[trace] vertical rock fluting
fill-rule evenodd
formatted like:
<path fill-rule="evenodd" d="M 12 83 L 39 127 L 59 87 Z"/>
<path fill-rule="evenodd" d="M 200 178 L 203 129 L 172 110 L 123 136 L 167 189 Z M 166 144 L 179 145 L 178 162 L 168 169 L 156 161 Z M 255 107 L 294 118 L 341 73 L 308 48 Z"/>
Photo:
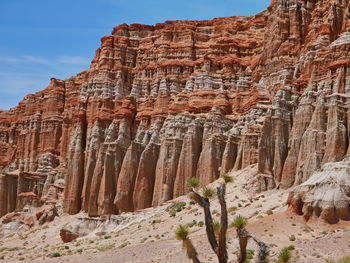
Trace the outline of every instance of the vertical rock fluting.
<path fill-rule="evenodd" d="M 114 202 L 119 211 L 126 212 L 133 211 L 134 209 L 133 194 L 140 161 L 140 158 L 144 148 L 142 144 L 136 142 L 132 142 L 127 151 L 121 169 L 117 183 L 117 187 L 116 188 L 117 194 L 115 198 Z"/>
<path fill-rule="evenodd" d="M 81 194 L 83 185 L 84 175 L 84 151 L 85 134 L 86 130 L 85 123 L 82 121 L 76 124 L 76 128 L 73 131 L 69 147 L 69 152 L 67 158 L 70 160 L 67 169 L 67 174 L 65 180 L 66 182 L 64 198 L 64 211 L 71 214 L 78 213 L 81 208 Z"/>
<path fill-rule="evenodd" d="M 202 145 L 203 127 L 200 121 L 196 120 L 192 120 L 185 135 L 183 140 L 181 153 L 179 159 L 174 187 L 174 197 L 178 197 L 187 193 L 188 193 L 188 188 L 187 181 L 189 178 L 196 177 L 197 165 L 200 154 L 202 150 Z"/>
<path fill-rule="evenodd" d="M 93 216 L 131 211 L 157 205 L 188 192 L 186 181 L 191 177 L 198 177 L 203 185 L 208 184 L 224 173 L 258 163 L 259 174 L 269 178 L 268 187 L 279 186 L 285 188 L 306 182 L 313 173 L 327 163 L 340 161 L 350 154 L 350 111 L 349 107 L 350 77 L 350 33 L 346 31 L 350 24 L 349 3 L 338 0 L 320 1 L 276 0 L 263 12 L 255 16 L 220 18 L 204 21 L 169 21 L 152 26 L 138 24 L 117 26 L 110 35 L 103 38 L 89 69 L 67 80 L 52 79 L 46 90 L 25 97 L 18 106 L 8 111 L 0 111 L 0 215 L 30 203 L 29 197 L 36 198 L 37 204 L 61 197 L 64 185 L 63 204 L 65 212 L 73 214 L 82 210 Z"/>

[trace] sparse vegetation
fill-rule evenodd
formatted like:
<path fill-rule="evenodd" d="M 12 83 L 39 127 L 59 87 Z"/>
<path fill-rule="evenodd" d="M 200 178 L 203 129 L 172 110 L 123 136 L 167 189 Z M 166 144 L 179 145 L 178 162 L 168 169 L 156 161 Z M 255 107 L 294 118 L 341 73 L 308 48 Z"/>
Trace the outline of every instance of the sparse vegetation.
<path fill-rule="evenodd" d="M 280 263 L 288 263 L 290 261 L 291 257 L 291 253 L 288 247 L 284 247 L 279 253 L 277 262 Z"/>
<path fill-rule="evenodd" d="M 232 177 L 227 175 L 228 174 L 225 174 L 221 176 L 223 179 L 225 183 L 229 183 L 233 181 L 233 178 Z"/>
<path fill-rule="evenodd" d="M 180 225 L 176 230 L 175 233 L 175 235 L 177 239 L 182 241 L 183 242 L 183 246 L 186 250 L 188 258 L 192 260 L 193 263 L 200 263 L 200 261 L 198 259 L 198 255 L 196 250 L 193 245 L 191 241 L 188 237 L 189 232 L 187 226 Z"/>
<path fill-rule="evenodd" d="M 188 230 L 187 226 L 180 225 L 176 230 L 175 234 L 177 239 L 182 241 L 186 239 L 187 239 L 188 234 Z"/>
<path fill-rule="evenodd" d="M 207 198 L 209 198 L 213 197 L 214 193 L 215 195 L 215 190 L 213 188 L 209 187 L 204 187 L 202 191 L 203 196 Z"/>
<path fill-rule="evenodd" d="M 58 252 L 53 252 L 55 253 L 52 253 L 51 257 L 59 257 L 62 255 Z"/>
<path fill-rule="evenodd" d="M 247 222 L 247 219 L 244 217 L 240 215 L 239 214 L 231 224 L 230 226 L 233 227 L 240 229 L 242 229 L 246 226 Z"/>
<path fill-rule="evenodd" d="M 231 207 L 228 209 L 229 214 L 230 213 L 232 213 L 236 211 L 237 209 L 237 207 L 235 206 Z"/>
<path fill-rule="evenodd" d="M 246 261 L 251 261 L 249 260 L 253 259 L 255 252 L 254 250 L 250 249 L 249 248 L 246 252 L 247 257 L 246 255 Z"/>
<path fill-rule="evenodd" d="M 274 212 L 270 209 L 266 211 L 267 216 L 268 215 L 272 215 L 273 213 Z"/>
<path fill-rule="evenodd" d="M 202 221 L 200 221 L 196 224 L 200 227 L 202 227 L 204 224 L 204 222 Z"/>
<path fill-rule="evenodd" d="M 326 260 L 325 263 L 350 263 L 350 256 L 346 256 L 338 260 L 334 260 L 330 259 Z"/>
<path fill-rule="evenodd" d="M 291 235 L 290 237 L 289 235 L 289 240 L 291 241 L 295 241 L 296 239 L 295 235 Z"/>
<path fill-rule="evenodd" d="M 194 177 L 192 177 L 187 180 L 187 185 L 192 188 L 197 188 L 199 185 L 199 179 Z"/>
<path fill-rule="evenodd" d="M 127 246 L 128 244 L 128 242 L 125 242 L 121 244 L 121 246 L 120 244 L 118 248 L 123 248 Z"/>
<path fill-rule="evenodd" d="M 112 244 L 111 244 L 104 246 L 96 248 L 101 252 L 109 250 L 113 249 L 116 247 Z"/>
<path fill-rule="evenodd" d="M 187 224 L 188 227 L 191 228 L 197 224 L 197 222 L 198 221 L 194 220 L 192 222 Z"/>
<path fill-rule="evenodd" d="M 295 249 L 295 246 L 294 245 L 290 245 L 289 247 L 288 245 L 288 250 L 290 250 L 290 251 Z"/>
<path fill-rule="evenodd" d="M 177 216 L 176 215 L 177 212 L 181 212 L 186 206 L 186 202 L 177 202 L 177 203 L 170 205 L 167 209 L 167 211 L 171 217 Z M 150 223 L 152 224 L 153 222 L 154 221 L 154 224 L 160 222 L 160 220 L 154 220 Z"/>

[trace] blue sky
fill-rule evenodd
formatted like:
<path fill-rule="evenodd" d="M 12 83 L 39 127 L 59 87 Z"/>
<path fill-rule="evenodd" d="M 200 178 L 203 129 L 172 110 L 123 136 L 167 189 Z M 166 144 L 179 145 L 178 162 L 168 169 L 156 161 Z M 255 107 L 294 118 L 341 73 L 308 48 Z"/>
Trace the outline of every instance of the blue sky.
<path fill-rule="evenodd" d="M 51 77 L 64 79 L 74 75 L 89 67 L 90 62 L 100 44 L 100 37 L 109 35 L 113 27 L 122 23 L 134 23 L 153 24 L 167 20 L 189 19 L 199 20 L 238 15 L 254 15 L 265 9 L 271 1 L 269 0 L 155 0 L 0 0 L 0 108 L 5 110 L 15 106 L 26 95 L 44 89 L 48 84 Z"/>

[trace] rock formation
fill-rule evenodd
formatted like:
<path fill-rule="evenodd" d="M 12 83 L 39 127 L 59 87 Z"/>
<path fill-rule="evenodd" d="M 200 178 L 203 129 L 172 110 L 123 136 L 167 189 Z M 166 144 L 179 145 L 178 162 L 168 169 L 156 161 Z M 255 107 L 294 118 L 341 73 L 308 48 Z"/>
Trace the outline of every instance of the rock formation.
<path fill-rule="evenodd" d="M 258 163 L 260 178 L 268 180 L 262 188 L 281 187 L 286 188 L 306 182 L 313 173 L 329 162 L 338 162 L 350 155 L 350 62 L 348 55 L 350 48 L 350 2 L 343 0 L 274 0 L 265 11 L 254 16 L 221 18 L 205 21 L 169 21 L 151 26 L 137 24 L 116 26 L 111 35 L 103 38 L 89 69 L 67 80 L 51 79 L 50 85 L 43 91 L 27 96 L 14 109 L 0 112 L 0 216 L 29 204 L 36 205 L 62 199 L 64 211 L 73 214 L 83 210 L 91 216 L 114 214 L 158 205 L 187 192 L 186 180 L 190 177 L 199 177 L 202 184 L 210 183 L 224 173 Z"/>
<path fill-rule="evenodd" d="M 343 162 L 332 163 L 328 163 L 322 167 L 320 171 L 312 175 L 307 181 L 300 185 L 295 187 L 291 192 L 288 199 L 289 208 L 296 214 L 301 215 L 307 220 L 318 217 L 329 223 L 336 223 L 340 220 L 350 220 L 350 212 L 349 208 L 350 204 L 350 165 L 349 161 L 341 161 Z"/>

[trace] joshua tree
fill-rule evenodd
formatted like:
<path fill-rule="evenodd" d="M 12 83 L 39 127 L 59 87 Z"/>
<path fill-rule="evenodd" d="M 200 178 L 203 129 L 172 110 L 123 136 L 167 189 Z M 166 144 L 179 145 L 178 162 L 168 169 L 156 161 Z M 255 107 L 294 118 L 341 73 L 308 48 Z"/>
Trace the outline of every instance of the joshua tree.
<path fill-rule="evenodd" d="M 192 188 L 194 188 L 194 189 L 198 187 L 199 183 L 199 179 L 194 177 L 192 177 L 187 180 L 187 185 Z"/>
<path fill-rule="evenodd" d="M 246 259 L 246 250 L 248 242 L 248 239 L 251 238 L 259 245 L 259 248 L 258 263 L 266 263 L 266 259 L 268 254 L 268 247 L 265 242 L 264 242 L 258 238 L 253 235 L 252 235 L 244 228 L 247 224 L 247 219 L 240 215 L 238 215 L 232 223 L 231 226 L 235 227 L 237 232 L 237 235 L 239 239 L 240 248 L 239 263 L 245 263 Z"/>
<path fill-rule="evenodd" d="M 235 218 L 235 219 L 232 224 L 232 226 L 236 228 L 238 238 L 239 238 L 240 251 L 239 258 L 239 263 L 245 263 L 246 259 L 246 250 L 248 242 L 248 233 L 245 229 L 245 227 L 247 223 L 247 219 L 239 215 Z"/>
<path fill-rule="evenodd" d="M 187 257 L 192 260 L 193 263 L 200 263 L 199 259 L 198 258 L 198 254 L 190 239 L 188 237 L 188 228 L 185 226 L 180 225 L 177 229 L 176 232 L 176 236 L 178 240 L 182 240 L 183 244 L 183 246 L 186 250 L 187 254 Z"/>
<path fill-rule="evenodd" d="M 227 211 L 225 198 L 226 188 L 225 184 L 223 184 L 218 187 L 216 192 L 221 206 L 221 217 L 219 225 L 219 230 L 218 241 L 215 236 L 214 225 L 210 208 L 210 203 L 208 197 L 212 195 L 205 194 L 209 192 L 214 192 L 214 190 L 209 188 L 205 188 L 203 192 L 203 197 L 193 189 L 192 190 L 190 195 L 191 199 L 195 200 L 204 210 L 206 229 L 207 236 L 212 249 L 217 256 L 220 263 L 227 263 L 228 255 L 227 257 L 226 238 L 226 234 L 228 226 Z"/>
<path fill-rule="evenodd" d="M 209 198 L 216 193 L 214 189 L 206 187 L 203 190 L 203 196 L 197 192 L 194 188 L 198 186 L 198 181 L 192 181 L 191 177 L 187 184 L 192 188 L 190 194 L 190 198 L 198 203 L 203 208 L 206 228 L 206 232 L 210 246 L 218 258 L 218 263 L 227 263 L 228 257 L 226 243 L 226 235 L 228 227 L 228 217 L 225 197 L 226 191 L 226 185 L 222 184 L 218 186 L 216 192 L 221 208 L 221 215 L 220 222 L 213 222 L 212 215 L 210 209 L 210 203 Z M 237 229 L 238 236 L 239 238 L 241 251 L 240 256 L 240 263 L 245 261 L 246 257 L 246 249 L 249 237 L 250 238 L 254 239 L 258 244 L 260 246 L 258 263 L 265 263 L 267 255 L 267 245 L 262 241 L 249 233 L 244 229 L 248 221 L 242 216 L 236 218 L 233 224 Z M 192 262 L 198 262 L 197 253 L 191 242 L 187 237 L 188 235 L 188 231 L 186 227 L 180 226 L 176 232 L 177 238 L 183 241 L 183 246 L 186 248 L 188 257 L 194 261 Z"/>
<path fill-rule="evenodd" d="M 209 198 L 213 197 L 214 193 L 215 195 L 215 190 L 213 188 L 209 187 L 204 187 L 202 191 L 203 196 L 207 198 Z"/>

